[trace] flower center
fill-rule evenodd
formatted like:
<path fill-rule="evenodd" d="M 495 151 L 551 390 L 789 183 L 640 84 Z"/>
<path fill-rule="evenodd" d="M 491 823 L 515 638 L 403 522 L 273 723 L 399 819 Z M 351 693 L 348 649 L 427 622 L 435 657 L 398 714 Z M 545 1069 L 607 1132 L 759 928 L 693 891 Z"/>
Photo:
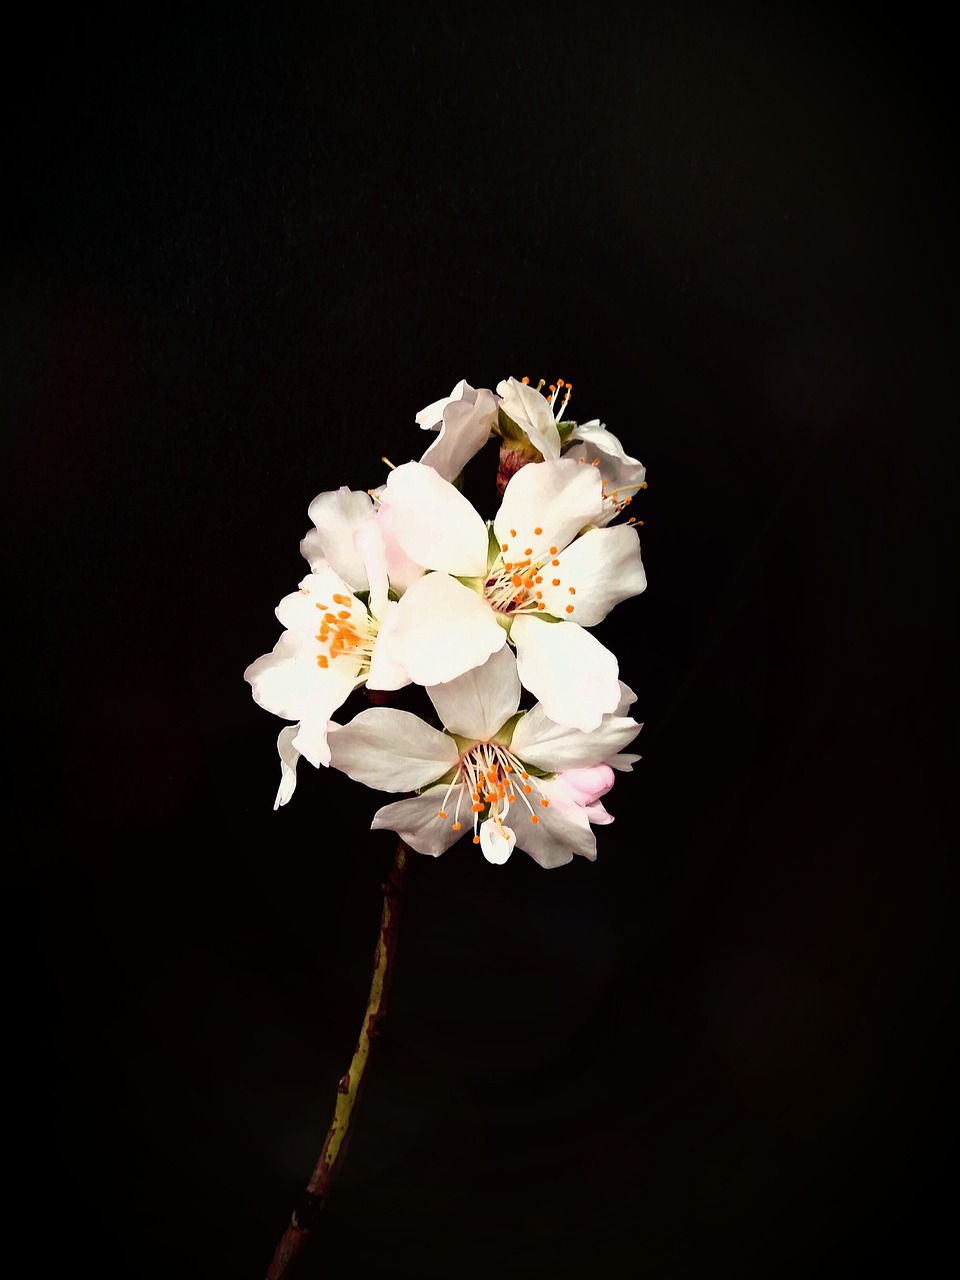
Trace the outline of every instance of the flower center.
<path fill-rule="evenodd" d="M 519 799 L 526 808 L 532 824 L 537 825 L 540 819 L 534 807 L 535 800 L 544 810 L 550 803 L 543 795 L 534 794 L 540 790 L 520 760 L 506 748 L 493 743 L 476 743 L 460 757 L 456 774 L 447 789 L 437 815 L 442 820 L 448 819 L 453 793 L 457 793 L 453 808 L 452 827 L 458 832 L 462 826 L 460 814 L 469 795 L 474 830 L 473 843 L 480 843 L 478 830 L 482 814 L 487 810 L 489 819 L 500 825 L 510 812 L 510 807 Z"/>
<path fill-rule="evenodd" d="M 322 618 L 319 630 L 315 638 L 320 646 L 316 659 L 318 667 L 326 670 L 331 662 L 347 654 L 360 663 L 360 674 L 368 670 L 378 627 L 376 621 L 356 597 L 336 593 L 331 596 L 332 605 L 316 602 L 316 608 L 321 612 Z"/>
<path fill-rule="evenodd" d="M 484 596 L 497 612 L 514 616 L 524 613 L 546 612 L 547 606 L 544 596 L 544 587 L 557 589 L 564 585 L 571 600 L 559 607 L 551 590 L 553 610 L 560 608 L 569 616 L 576 610 L 572 599 L 576 594 L 576 587 L 567 583 L 562 575 L 561 553 L 558 547 L 537 548 L 536 540 L 542 533 L 542 527 L 535 526 L 533 544 L 521 549 L 520 542 L 505 541 L 484 583 Z M 517 530 L 510 529 L 510 539 L 517 539 Z M 518 548 L 511 552 L 511 546 Z"/>

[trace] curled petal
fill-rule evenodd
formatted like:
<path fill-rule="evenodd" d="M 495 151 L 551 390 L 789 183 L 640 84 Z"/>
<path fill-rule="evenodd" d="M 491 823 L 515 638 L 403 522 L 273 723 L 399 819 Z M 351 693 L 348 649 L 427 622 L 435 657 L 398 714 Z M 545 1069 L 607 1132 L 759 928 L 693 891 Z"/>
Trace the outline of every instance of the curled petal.
<path fill-rule="evenodd" d="M 537 704 L 520 719 L 514 731 L 511 748 L 520 759 L 534 767 L 552 772 L 589 769 L 608 762 L 637 735 L 641 727 L 634 719 L 613 714 L 604 715 L 596 729 L 585 731 L 555 722 L 545 714 L 542 706 Z"/>
<path fill-rule="evenodd" d="M 471 399 L 466 393 L 462 399 L 450 400 L 443 409 L 440 433 L 421 457 L 420 462 L 431 467 L 447 480 L 452 481 L 490 438 L 492 425 L 497 421 L 497 401 L 490 391 L 483 389 L 477 391 L 467 390 L 473 394 Z"/>
<path fill-rule="evenodd" d="M 500 822 L 488 818 L 479 826 L 480 848 L 487 861 L 496 864 L 502 864 L 506 862 L 518 841 L 514 831 Z"/>
<path fill-rule="evenodd" d="M 288 725 L 279 734 L 277 744 L 281 765 L 281 779 L 274 805 L 275 811 L 289 802 L 296 787 L 296 771 L 300 753 L 293 744 L 295 738 L 299 730 L 300 725 Z"/>
<path fill-rule="evenodd" d="M 366 590 L 368 583 L 363 558 L 356 549 L 354 535 L 375 514 L 371 495 L 342 486 L 339 490 L 322 492 L 309 504 L 308 513 L 315 526 L 301 542 L 301 551 L 315 571 L 320 560 L 328 562 L 354 590 Z"/>

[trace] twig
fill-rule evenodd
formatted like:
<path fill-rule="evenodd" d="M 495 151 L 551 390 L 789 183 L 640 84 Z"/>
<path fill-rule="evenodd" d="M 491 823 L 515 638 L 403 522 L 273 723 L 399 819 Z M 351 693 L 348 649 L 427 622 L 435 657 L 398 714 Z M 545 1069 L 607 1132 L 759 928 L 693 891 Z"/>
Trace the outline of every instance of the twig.
<path fill-rule="evenodd" d="M 362 1089 L 365 1071 L 379 1026 L 385 1014 L 395 955 L 401 897 L 407 864 L 408 848 L 400 841 L 389 873 L 383 885 L 383 902 L 381 922 L 366 1010 L 359 1038 L 349 1069 L 339 1082 L 336 1107 L 321 1153 L 301 1199 L 292 1214 L 290 1223 L 279 1242 L 266 1275 L 266 1280 L 287 1280 L 316 1228 L 320 1213 L 343 1161 L 349 1143 L 351 1119 Z"/>

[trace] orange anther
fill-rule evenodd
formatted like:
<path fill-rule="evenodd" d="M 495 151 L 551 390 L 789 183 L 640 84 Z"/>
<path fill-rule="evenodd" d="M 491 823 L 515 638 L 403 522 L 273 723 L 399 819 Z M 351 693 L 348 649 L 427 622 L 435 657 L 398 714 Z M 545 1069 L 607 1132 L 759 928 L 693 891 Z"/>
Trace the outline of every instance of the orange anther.
<path fill-rule="evenodd" d="M 560 563 L 558 559 L 553 559 L 551 562 L 554 567 L 555 567 L 559 566 L 559 562 Z"/>
<path fill-rule="evenodd" d="M 561 581 L 559 578 L 555 578 L 553 579 L 552 580 L 552 585 L 555 587 L 559 586 Z"/>
<path fill-rule="evenodd" d="M 524 376 L 521 380 L 522 384 L 527 385 L 529 384 L 530 380 L 528 376 Z"/>
<path fill-rule="evenodd" d="M 472 812 L 482 812 L 484 805 L 479 802 L 472 805 Z"/>
<path fill-rule="evenodd" d="M 548 799 L 542 798 L 540 802 L 543 807 L 548 807 L 550 803 Z"/>
<path fill-rule="evenodd" d="M 536 527 L 534 530 L 535 535 L 537 536 L 541 535 L 543 531 L 541 527 Z"/>
<path fill-rule="evenodd" d="M 331 624 L 336 624 L 337 620 L 333 614 L 328 612 L 324 616 L 324 621 Z"/>
<path fill-rule="evenodd" d="M 530 576 L 523 578 L 523 583 L 526 588 L 532 588 L 534 584 L 534 579 Z"/>
<path fill-rule="evenodd" d="M 317 655 L 317 662 L 318 666 L 322 669 L 327 669 L 329 664 L 327 656 L 323 654 Z"/>
<path fill-rule="evenodd" d="M 524 555 L 528 557 L 532 555 L 532 549 L 533 548 L 529 547 L 524 550 Z"/>
<path fill-rule="evenodd" d="M 453 822 L 452 829 L 455 830 L 460 830 L 462 825 L 459 821 Z"/>
<path fill-rule="evenodd" d="M 315 607 L 319 610 L 323 611 L 329 609 L 329 605 L 325 604 L 317 603 L 315 601 Z"/>
<path fill-rule="evenodd" d="M 509 543 L 502 543 L 501 548 L 502 552 L 507 552 Z"/>
<path fill-rule="evenodd" d="M 517 535 L 516 530 L 511 528 L 510 532 L 510 536 L 512 537 L 516 537 Z"/>
<path fill-rule="evenodd" d="M 567 605 L 565 611 L 569 614 L 573 612 L 575 607 L 571 604 Z"/>
<path fill-rule="evenodd" d="M 531 815 L 531 823 L 534 825 L 538 824 L 539 820 L 538 815 Z"/>
<path fill-rule="evenodd" d="M 538 584 L 542 583 L 543 580 L 542 575 L 537 575 L 535 578 L 535 582 Z"/>
<path fill-rule="evenodd" d="M 445 819 L 448 815 L 441 809 L 442 810 L 438 810 L 438 815 L 441 819 Z"/>
<path fill-rule="evenodd" d="M 542 593 L 541 591 L 537 591 L 536 593 L 536 597 L 538 600 L 543 598 L 542 597 Z"/>
<path fill-rule="evenodd" d="M 551 546 L 549 550 L 552 556 L 558 554 L 558 548 L 555 546 Z"/>
<path fill-rule="evenodd" d="M 528 783 L 524 785 L 523 790 L 525 794 L 530 794 L 532 790 L 532 786 Z"/>
<path fill-rule="evenodd" d="M 546 605 L 542 602 L 541 602 L 537 604 L 537 609 L 543 611 L 541 610 L 545 610 Z"/>
<path fill-rule="evenodd" d="M 475 835 L 472 840 L 473 845 L 474 844 L 478 844 L 480 843 L 480 839 L 479 835 Z"/>
<path fill-rule="evenodd" d="M 595 458 L 592 462 L 591 466 L 592 465 L 595 467 L 599 467 L 599 459 Z"/>
<path fill-rule="evenodd" d="M 351 598 L 340 593 L 336 593 L 331 597 L 335 602 L 341 605 L 349 605 L 351 602 Z"/>
<path fill-rule="evenodd" d="M 576 588 L 571 586 L 568 589 L 569 594 L 574 595 L 576 594 Z"/>
<path fill-rule="evenodd" d="M 342 620 L 346 620 L 350 619 L 350 612 L 346 610 L 342 610 L 338 612 L 338 618 Z"/>
<path fill-rule="evenodd" d="M 513 574 L 511 577 L 511 583 L 516 587 L 520 587 L 523 580 L 519 574 Z"/>

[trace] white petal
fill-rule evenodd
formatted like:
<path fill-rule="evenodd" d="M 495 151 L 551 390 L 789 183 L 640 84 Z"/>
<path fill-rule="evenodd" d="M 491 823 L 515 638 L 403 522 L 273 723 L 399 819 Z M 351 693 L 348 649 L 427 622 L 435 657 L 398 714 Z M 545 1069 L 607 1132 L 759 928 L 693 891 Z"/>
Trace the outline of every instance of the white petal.
<path fill-rule="evenodd" d="M 396 626 L 398 618 L 396 601 L 388 601 L 381 619 L 379 629 L 370 659 L 370 665 L 366 683 L 369 688 L 375 690 L 395 690 L 403 687 L 410 683 L 410 677 L 398 659 L 395 641 Z"/>
<path fill-rule="evenodd" d="M 592 860 L 596 859 L 596 840 L 584 813 L 575 809 L 565 810 L 552 804 L 549 808 L 543 809 L 536 824 L 522 817 L 517 817 L 517 845 L 529 854 L 543 867 L 550 868 L 566 864 L 577 854 Z M 549 779 L 540 784 L 548 799 L 550 794 Z"/>
<path fill-rule="evenodd" d="M 356 665 L 344 659 L 338 659 L 325 671 L 317 671 L 324 679 L 314 687 L 311 698 L 303 704 L 300 713 L 300 725 L 293 742 L 298 751 L 316 767 L 330 764 L 330 753 L 327 736 L 332 715 L 344 702 L 358 682 L 351 672 Z"/>
<path fill-rule="evenodd" d="M 423 567 L 409 557 L 399 545 L 394 530 L 395 522 L 389 510 L 382 506 L 377 509 L 376 523 L 382 534 L 386 558 L 386 564 L 390 586 L 400 595 L 414 582 L 423 575 Z"/>
<path fill-rule="evenodd" d="M 299 729 L 299 725 L 288 725 L 279 733 L 277 744 L 281 765 L 281 780 L 274 804 L 274 811 L 288 803 L 292 796 L 296 787 L 296 769 L 301 753 L 294 747 L 293 742 Z"/>
<path fill-rule="evenodd" d="M 325 712 L 328 717 L 344 701 L 356 682 L 359 663 L 346 655 L 333 660 L 326 669 L 321 669 L 316 662 L 317 645 L 290 631 L 285 631 L 270 654 L 264 655 L 248 666 L 243 677 L 251 684 L 253 696 L 257 704 L 285 719 L 295 720 Z"/>
<path fill-rule="evenodd" d="M 576 624 L 564 622 L 552 623 L 528 615 L 515 618 L 511 630 L 511 639 L 517 648 L 518 670 L 522 685 L 538 698 L 545 715 L 558 724 L 573 726 L 585 731 L 596 729 L 601 723 L 603 716 L 612 712 L 620 700 L 617 659 L 592 634 Z"/>
<path fill-rule="evenodd" d="M 570 441 L 583 441 L 587 447 L 585 455 L 591 463 L 596 456 L 602 465 L 605 457 L 618 463 L 624 476 L 629 475 L 630 479 L 623 482 L 628 483 L 641 483 L 645 477 L 645 468 L 639 460 L 626 453 L 619 439 L 596 419 L 576 425 L 569 438 Z"/>
<path fill-rule="evenodd" d="M 301 543 L 301 551 L 315 571 L 318 560 L 324 559 L 356 590 L 366 589 L 368 585 L 363 561 L 355 547 L 354 534 L 361 526 L 372 518 L 374 511 L 372 498 L 364 492 L 352 491 L 343 485 L 339 490 L 322 492 L 309 505 L 308 513 L 316 528 L 308 533 Z"/>
<path fill-rule="evenodd" d="M 547 717 L 541 704 L 537 704 L 519 720 L 513 735 L 511 750 L 525 763 L 550 772 L 587 768 L 606 763 L 634 738 L 640 730 L 640 726 L 633 718 L 605 714 L 596 728 L 586 732 L 573 727 L 561 725 Z"/>
<path fill-rule="evenodd" d="M 447 788 L 442 786 L 434 787 L 420 795 L 388 804 L 377 811 L 371 824 L 371 829 L 386 829 L 394 831 L 412 848 L 421 853 L 432 856 L 438 856 L 444 852 L 464 834 L 463 830 L 453 830 L 451 818 L 439 819 L 439 810 Z"/>
<path fill-rule="evenodd" d="M 450 395 L 431 403 L 415 415 L 415 420 L 422 429 L 438 430 L 442 423 L 443 413 L 448 404 L 461 399 L 473 390 L 465 380 L 461 380 L 454 388 Z"/>
<path fill-rule="evenodd" d="M 403 551 L 413 560 L 427 568 L 441 570 L 460 576 L 477 576 L 486 572 L 489 535 L 485 523 L 467 499 L 431 467 L 412 461 L 391 471 L 382 499 L 383 505 L 390 510 L 392 531 Z"/>
<path fill-rule="evenodd" d="M 504 411 L 527 435 L 532 443 L 541 453 L 545 459 L 557 459 L 560 454 L 560 439 L 553 413 L 544 396 L 534 388 L 511 377 L 499 383 L 497 389 Z"/>
<path fill-rule="evenodd" d="M 356 549 L 362 560 L 369 589 L 369 609 L 375 618 L 380 619 L 383 615 L 387 604 L 389 587 L 386 549 L 384 541 L 384 529 L 377 519 L 371 519 L 355 532 Z"/>
<path fill-rule="evenodd" d="M 489 439 L 492 425 L 497 421 L 497 401 L 490 391 L 482 389 L 475 393 L 475 403 L 467 399 L 451 401 L 445 408 L 439 437 L 431 444 L 421 457 L 421 463 L 428 465 L 449 481 L 453 480 Z"/>
<path fill-rule="evenodd" d="M 488 819 L 480 824 L 479 831 L 481 851 L 488 861 L 495 864 L 502 864 L 506 862 L 517 842 L 516 834 L 512 829 L 492 819 Z"/>
<path fill-rule="evenodd" d="M 413 681 L 426 686 L 444 683 L 483 663 L 506 643 L 506 633 L 496 621 L 493 610 L 480 595 L 444 573 L 430 573 L 411 585 L 398 603 L 393 641 L 395 657 Z"/>
<path fill-rule="evenodd" d="M 349 723 L 339 728 L 330 740 L 331 763 L 357 781 L 378 790 L 396 792 L 411 791 L 434 782 L 456 764 L 458 757 L 457 747 L 451 738 L 428 725 L 416 715 L 393 708 L 379 707 L 363 711 Z"/>
<path fill-rule="evenodd" d="M 508 546 L 503 558 L 509 561 L 525 558 L 544 561 L 549 567 L 551 548 L 564 549 L 585 526 L 597 523 L 602 510 L 601 481 L 596 469 L 566 460 L 527 464 L 514 474 L 505 490 L 502 503 L 494 522 L 494 529 L 501 546 Z"/>
<path fill-rule="evenodd" d="M 461 737 L 483 741 L 489 740 L 518 709 L 521 689 L 514 654 L 507 644 L 480 665 L 445 683 L 429 686 L 427 692 L 444 726 Z"/>
<path fill-rule="evenodd" d="M 562 618 L 570 604 L 575 609 L 570 620 L 584 626 L 595 626 L 619 602 L 642 592 L 647 584 L 641 561 L 638 535 L 632 526 L 619 525 L 611 528 L 593 529 L 576 539 L 556 557 L 560 563 L 544 569 L 542 587 L 546 611 Z"/>
<path fill-rule="evenodd" d="M 614 769 L 620 771 L 632 772 L 633 764 L 637 762 L 642 758 L 640 755 L 631 753 L 619 753 L 611 758 L 606 762 Z"/>

